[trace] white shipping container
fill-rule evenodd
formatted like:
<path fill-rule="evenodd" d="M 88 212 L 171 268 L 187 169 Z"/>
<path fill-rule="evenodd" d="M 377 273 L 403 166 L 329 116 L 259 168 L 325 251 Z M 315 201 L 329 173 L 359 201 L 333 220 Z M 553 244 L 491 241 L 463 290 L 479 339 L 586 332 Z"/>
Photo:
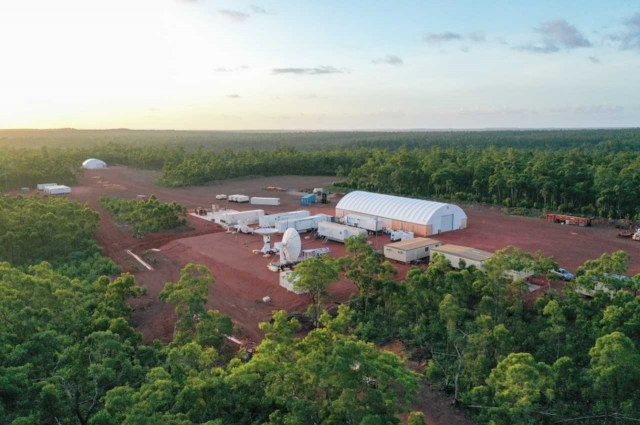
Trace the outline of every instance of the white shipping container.
<path fill-rule="evenodd" d="M 259 223 L 261 227 L 274 227 L 277 221 L 287 220 L 291 220 L 299 218 L 308 217 L 311 215 L 309 211 L 303 210 L 298 211 L 288 212 L 283 213 L 272 214 L 261 217 Z"/>
<path fill-rule="evenodd" d="M 251 211 L 229 212 L 225 213 L 220 219 L 221 223 L 224 223 L 228 225 L 233 225 L 241 223 L 248 225 L 260 223 L 259 222 L 260 217 L 264 216 L 264 210 L 249 210 Z"/>
<path fill-rule="evenodd" d="M 61 185 L 57 185 L 55 186 L 46 186 L 44 190 L 46 194 L 56 195 L 61 194 L 66 194 L 71 193 L 71 188 L 67 186 Z"/>
<path fill-rule="evenodd" d="M 346 225 L 360 228 L 365 229 L 369 231 L 376 232 L 382 231 L 383 227 L 382 228 L 383 221 L 374 217 L 369 217 L 349 214 L 344 217 L 344 222 Z"/>
<path fill-rule="evenodd" d="M 300 232 L 317 229 L 318 223 L 330 221 L 330 216 L 323 214 L 319 214 L 317 215 L 311 216 L 303 218 L 292 219 L 292 220 L 285 219 L 278 221 L 276 221 L 275 226 L 279 233 L 283 233 L 289 228 L 293 228 Z"/>
<path fill-rule="evenodd" d="M 250 200 L 249 196 L 237 194 L 236 194 L 228 196 L 228 200 L 231 202 L 244 203 L 251 201 Z"/>
<path fill-rule="evenodd" d="M 45 190 L 46 187 L 57 186 L 58 186 L 57 183 L 46 183 L 44 184 L 37 184 L 37 189 L 40 190 Z"/>
<path fill-rule="evenodd" d="M 318 225 L 318 235 L 327 239 L 336 241 L 340 242 L 344 242 L 348 237 L 362 235 L 367 235 L 367 230 L 345 225 L 337 223 L 327 222 L 319 222 Z"/>
<path fill-rule="evenodd" d="M 251 197 L 250 199 L 250 203 L 254 205 L 280 205 L 280 198 L 257 197 L 256 197 Z"/>

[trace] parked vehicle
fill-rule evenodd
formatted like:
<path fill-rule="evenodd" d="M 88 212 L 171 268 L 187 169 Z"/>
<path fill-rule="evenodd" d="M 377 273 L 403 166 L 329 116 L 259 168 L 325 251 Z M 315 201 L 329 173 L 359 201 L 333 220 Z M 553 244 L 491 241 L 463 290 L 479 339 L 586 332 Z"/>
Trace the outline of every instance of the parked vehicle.
<path fill-rule="evenodd" d="M 563 268 L 559 268 L 555 270 L 550 270 L 549 273 L 560 277 L 565 281 L 569 281 L 573 279 L 574 275 L 565 269 Z"/>

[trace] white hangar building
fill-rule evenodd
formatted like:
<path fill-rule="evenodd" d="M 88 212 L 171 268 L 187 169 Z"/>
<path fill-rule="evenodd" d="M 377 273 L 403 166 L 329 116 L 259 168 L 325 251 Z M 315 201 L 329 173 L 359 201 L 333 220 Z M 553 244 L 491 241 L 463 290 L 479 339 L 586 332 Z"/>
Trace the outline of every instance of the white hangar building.
<path fill-rule="evenodd" d="M 85 160 L 82 165 L 83 170 L 84 169 L 100 169 L 107 168 L 107 164 L 103 161 L 98 159 L 92 158 Z"/>
<path fill-rule="evenodd" d="M 417 236 L 425 237 L 449 231 L 463 229 L 467 227 L 467 217 L 464 211 L 456 205 L 360 191 L 354 191 L 344 196 L 338 203 L 336 207 L 336 217 L 343 217 L 350 214 L 364 215 L 377 218 L 382 221 L 382 227 L 394 230 L 412 231 Z"/>

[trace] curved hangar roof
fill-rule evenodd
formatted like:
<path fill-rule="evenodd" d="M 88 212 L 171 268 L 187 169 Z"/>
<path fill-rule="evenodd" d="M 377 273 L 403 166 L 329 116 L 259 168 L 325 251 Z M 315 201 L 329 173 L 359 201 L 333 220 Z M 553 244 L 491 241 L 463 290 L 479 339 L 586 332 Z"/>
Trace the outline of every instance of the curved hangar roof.
<path fill-rule="evenodd" d="M 381 194 L 359 191 L 355 191 L 347 194 L 337 204 L 336 209 L 341 209 L 346 211 L 359 212 L 368 215 L 419 224 L 424 224 L 429 223 L 431 218 L 441 209 L 448 210 L 449 214 L 453 213 L 460 214 L 462 219 L 467 217 L 463 210 L 455 205 L 423 200 Z"/>
<path fill-rule="evenodd" d="M 85 168 L 89 169 L 106 168 L 107 164 L 103 161 L 98 159 L 93 158 L 89 158 L 83 162 L 82 167 Z"/>

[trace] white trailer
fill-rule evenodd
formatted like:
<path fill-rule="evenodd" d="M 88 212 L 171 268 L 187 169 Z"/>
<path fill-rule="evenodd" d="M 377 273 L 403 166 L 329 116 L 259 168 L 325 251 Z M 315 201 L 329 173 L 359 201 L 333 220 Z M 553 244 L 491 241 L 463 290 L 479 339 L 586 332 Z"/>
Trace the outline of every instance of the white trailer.
<path fill-rule="evenodd" d="M 299 218 L 309 217 L 311 215 L 309 211 L 303 210 L 288 212 L 266 215 L 260 218 L 259 226 L 264 228 L 269 227 L 274 227 L 277 221 L 298 219 Z"/>
<path fill-rule="evenodd" d="M 250 201 L 250 200 L 249 196 L 237 194 L 236 194 L 228 196 L 228 201 L 231 202 L 242 203 L 246 203 Z"/>
<path fill-rule="evenodd" d="M 71 188 L 67 186 L 61 185 L 57 185 L 55 186 L 46 186 L 44 190 L 46 194 L 54 195 L 71 193 Z"/>
<path fill-rule="evenodd" d="M 320 214 L 316 215 L 302 218 L 292 219 L 285 219 L 278 221 L 276 221 L 275 226 L 279 233 L 283 233 L 289 228 L 293 228 L 300 232 L 306 231 L 313 230 L 317 229 L 318 223 L 322 222 L 326 222 L 330 221 L 331 217 L 325 214 Z"/>
<path fill-rule="evenodd" d="M 45 190 L 46 187 L 58 186 L 58 184 L 56 183 L 47 183 L 43 184 L 37 184 L 37 190 L 41 190 L 41 191 Z"/>
<path fill-rule="evenodd" d="M 317 232 L 319 236 L 327 240 L 332 240 L 344 243 L 347 238 L 352 236 L 367 235 L 367 230 L 336 223 L 328 222 L 319 222 Z"/>
<path fill-rule="evenodd" d="M 234 225 L 239 224 L 250 225 L 259 223 L 260 217 L 264 216 L 264 210 L 249 210 L 251 211 L 229 212 L 225 213 L 220 219 L 221 223 L 229 225 Z"/>
<path fill-rule="evenodd" d="M 384 247 L 384 254 L 386 258 L 408 264 L 413 262 L 417 262 L 430 257 L 430 252 L 431 248 L 441 247 L 442 243 L 432 239 L 419 237 L 413 239 L 387 244 Z"/>
<path fill-rule="evenodd" d="M 251 197 L 250 199 L 250 203 L 254 205 L 280 205 L 280 198 L 258 197 Z"/>
<path fill-rule="evenodd" d="M 343 221 L 346 225 L 360 228 L 365 229 L 369 231 L 375 232 L 379 232 L 383 230 L 382 225 L 383 221 L 374 217 L 361 216 L 357 215 L 349 214 L 344 217 Z"/>

